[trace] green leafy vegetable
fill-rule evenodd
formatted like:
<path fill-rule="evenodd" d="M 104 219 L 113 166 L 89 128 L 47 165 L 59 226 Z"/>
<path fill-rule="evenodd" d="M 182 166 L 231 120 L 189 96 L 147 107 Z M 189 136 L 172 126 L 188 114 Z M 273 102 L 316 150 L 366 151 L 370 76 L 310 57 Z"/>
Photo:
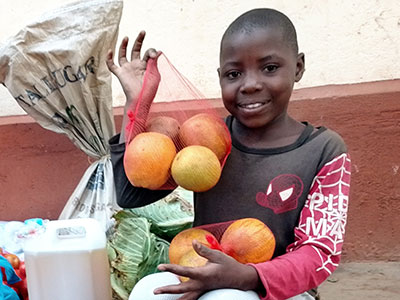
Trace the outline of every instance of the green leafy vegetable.
<path fill-rule="evenodd" d="M 192 226 L 193 218 L 193 208 L 191 194 L 186 193 L 178 189 L 165 198 L 154 203 L 141 208 L 129 209 L 122 210 L 114 214 L 115 224 L 108 236 L 107 249 L 111 272 L 111 284 L 113 291 L 113 300 L 127 300 L 131 291 L 136 283 L 146 275 L 158 272 L 157 267 L 160 263 L 169 263 L 168 254 L 169 242 L 176 234 L 183 230 Z"/>

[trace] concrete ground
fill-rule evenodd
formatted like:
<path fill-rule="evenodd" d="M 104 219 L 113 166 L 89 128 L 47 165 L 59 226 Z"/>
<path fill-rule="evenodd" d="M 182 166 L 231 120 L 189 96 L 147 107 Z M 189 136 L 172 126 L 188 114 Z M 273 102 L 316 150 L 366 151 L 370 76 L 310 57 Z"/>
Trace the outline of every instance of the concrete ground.
<path fill-rule="evenodd" d="M 319 289 L 321 296 L 321 300 L 353 300 L 357 299 L 368 300 L 400 300 L 400 262 L 363 262 L 357 263 L 353 262 L 351 263 L 341 263 L 337 270 L 321 285 Z"/>

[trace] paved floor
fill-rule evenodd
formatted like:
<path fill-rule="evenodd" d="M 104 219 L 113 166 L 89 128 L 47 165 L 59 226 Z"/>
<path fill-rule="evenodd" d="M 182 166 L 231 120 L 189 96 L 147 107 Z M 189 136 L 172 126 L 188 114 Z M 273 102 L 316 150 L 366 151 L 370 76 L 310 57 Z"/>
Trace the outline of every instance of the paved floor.
<path fill-rule="evenodd" d="M 360 263 L 342 263 L 334 273 L 320 286 L 321 300 L 353 300 L 357 299 L 364 300 L 400 300 L 400 262 L 364 262 Z"/>

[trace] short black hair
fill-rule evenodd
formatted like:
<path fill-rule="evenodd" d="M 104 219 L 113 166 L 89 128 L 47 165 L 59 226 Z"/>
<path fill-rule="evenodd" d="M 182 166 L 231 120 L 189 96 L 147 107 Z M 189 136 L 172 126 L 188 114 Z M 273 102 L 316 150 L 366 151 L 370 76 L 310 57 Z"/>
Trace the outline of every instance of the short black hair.
<path fill-rule="evenodd" d="M 226 30 L 222 38 L 221 43 L 221 47 L 224 40 L 228 37 L 234 34 L 239 32 L 243 32 L 247 33 L 253 31 L 254 29 L 267 28 L 274 28 L 282 30 L 283 38 L 287 41 L 288 45 L 292 48 L 296 55 L 298 54 L 298 47 L 297 36 L 295 28 L 293 24 L 289 18 L 284 14 L 276 10 L 268 8 L 257 8 L 249 11 L 241 15 L 236 19 L 232 22 Z"/>

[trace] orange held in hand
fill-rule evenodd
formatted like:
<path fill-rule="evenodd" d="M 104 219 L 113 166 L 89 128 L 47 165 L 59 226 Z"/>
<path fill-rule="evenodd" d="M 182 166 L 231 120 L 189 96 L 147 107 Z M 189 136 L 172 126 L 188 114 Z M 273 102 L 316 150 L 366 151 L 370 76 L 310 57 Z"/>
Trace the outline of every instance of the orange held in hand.
<path fill-rule="evenodd" d="M 221 165 L 216 155 L 207 147 L 193 145 L 195 146 L 188 146 L 179 151 L 174 160 L 171 167 L 171 174 L 176 183 L 185 189 L 196 192 L 203 192 L 209 190 L 217 184 L 221 174 Z"/>
<path fill-rule="evenodd" d="M 184 230 L 177 234 L 172 240 L 170 244 L 169 251 L 169 257 L 170 263 L 175 264 L 179 264 L 180 261 L 183 255 L 190 251 L 194 250 L 192 244 L 193 240 L 197 240 L 200 243 L 210 248 L 212 247 L 208 240 L 218 243 L 216 238 L 212 234 L 206 230 L 197 228 L 190 228 L 185 230 Z"/>
<path fill-rule="evenodd" d="M 125 172 L 130 182 L 137 187 L 142 187 L 150 189 L 157 189 L 164 185 L 170 176 L 170 170 L 171 164 L 176 154 L 176 149 L 172 139 L 163 134 L 154 132 L 146 132 L 136 135 L 135 137 L 129 144 L 125 150 L 124 163 Z"/>
<path fill-rule="evenodd" d="M 179 137 L 181 142 L 184 146 L 197 145 L 205 146 L 214 152 L 219 160 L 222 162 L 231 149 L 231 139 L 229 131 L 223 121 L 217 117 L 207 113 L 200 113 L 186 120 L 182 125 L 179 132 Z"/>
<path fill-rule="evenodd" d="M 245 219 L 240 219 L 234 222 L 226 229 L 221 238 L 220 245 L 223 252 L 231 256 L 241 263 L 259 263 L 267 261 L 272 258 L 275 248 L 276 242 L 273 234 L 269 228 L 264 223 L 257 219 L 253 218 L 243 218 Z"/>

